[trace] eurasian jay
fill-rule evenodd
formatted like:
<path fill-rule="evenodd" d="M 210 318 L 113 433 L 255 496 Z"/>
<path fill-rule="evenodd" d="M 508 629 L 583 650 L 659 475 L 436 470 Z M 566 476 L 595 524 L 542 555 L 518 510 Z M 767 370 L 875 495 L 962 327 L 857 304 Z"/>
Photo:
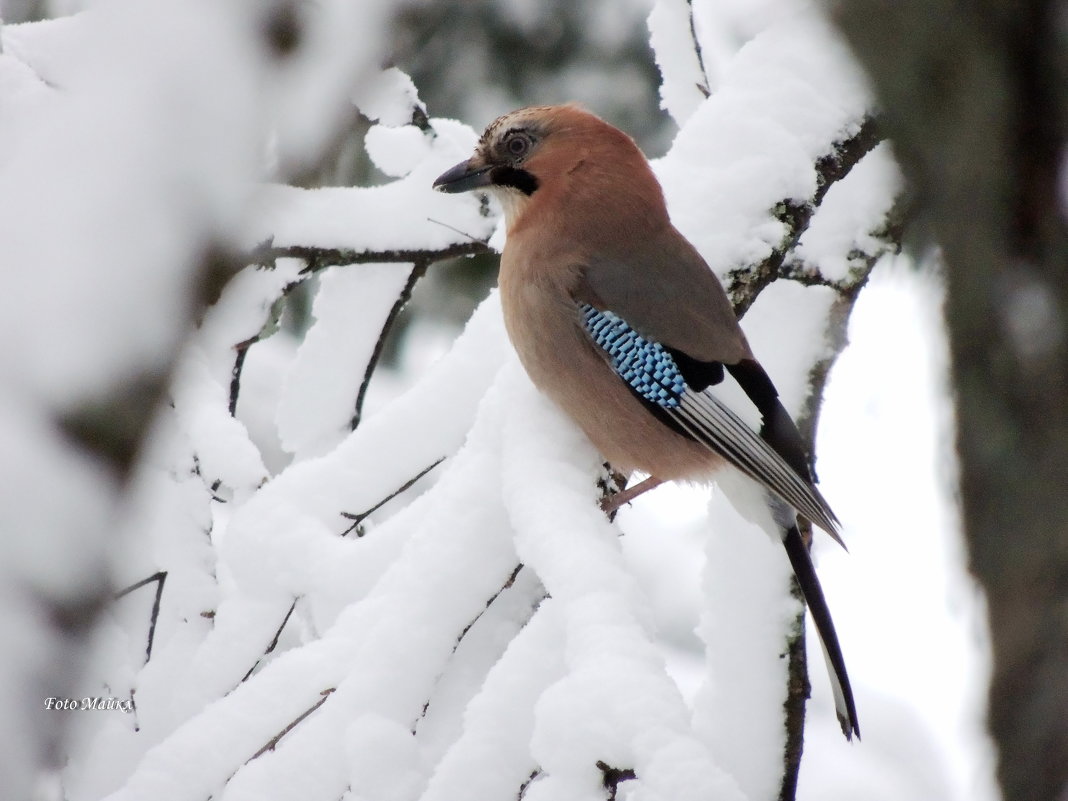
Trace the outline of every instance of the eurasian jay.
<path fill-rule="evenodd" d="M 609 501 L 612 508 L 667 480 L 706 481 L 723 468 L 732 467 L 760 485 L 821 639 L 829 669 L 838 718 L 847 739 L 859 732 L 854 700 L 833 622 L 797 520 L 798 513 L 840 542 L 840 524 L 816 486 L 807 451 L 769 376 L 755 359 L 722 285 L 694 247 L 672 226 L 659 184 L 642 152 L 628 135 L 580 108 L 571 105 L 523 108 L 500 117 L 485 130 L 472 157 L 439 176 L 433 187 L 451 193 L 480 189 L 493 193 L 503 206 L 507 231 L 498 281 L 507 332 L 532 382 L 571 417 L 618 472 L 645 472 L 650 477 Z M 732 409 L 724 400 L 723 388 L 735 383 L 751 409 Z"/>

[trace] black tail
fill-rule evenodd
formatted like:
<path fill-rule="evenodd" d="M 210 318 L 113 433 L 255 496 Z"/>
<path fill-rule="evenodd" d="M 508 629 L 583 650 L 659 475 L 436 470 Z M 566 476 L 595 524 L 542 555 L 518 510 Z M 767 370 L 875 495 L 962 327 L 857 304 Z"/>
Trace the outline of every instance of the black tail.
<path fill-rule="evenodd" d="M 786 532 L 783 541 L 795 575 L 818 632 L 828 666 L 835 702 L 837 716 L 847 740 L 855 734 L 860 739 L 860 732 L 853 695 L 841 649 L 830 612 L 808 550 L 797 527 L 792 525 Z"/>

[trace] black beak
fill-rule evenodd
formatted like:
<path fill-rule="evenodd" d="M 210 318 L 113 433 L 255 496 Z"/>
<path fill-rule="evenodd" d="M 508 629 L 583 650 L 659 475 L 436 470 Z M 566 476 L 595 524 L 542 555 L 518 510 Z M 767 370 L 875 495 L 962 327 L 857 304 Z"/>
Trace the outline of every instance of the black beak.
<path fill-rule="evenodd" d="M 433 188 L 439 191 L 449 193 L 458 193 L 489 186 L 492 182 L 490 173 L 492 166 L 473 166 L 470 160 L 461 163 L 448 170 L 436 179 L 433 184 Z"/>

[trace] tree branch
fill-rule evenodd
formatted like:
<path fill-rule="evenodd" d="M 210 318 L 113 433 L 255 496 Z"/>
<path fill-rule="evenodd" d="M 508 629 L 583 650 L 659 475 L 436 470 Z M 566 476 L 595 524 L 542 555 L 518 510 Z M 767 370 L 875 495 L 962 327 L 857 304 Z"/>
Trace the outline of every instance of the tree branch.
<path fill-rule="evenodd" d="M 618 785 L 625 781 L 637 779 L 637 776 L 634 770 L 629 768 L 621 769 L 612 767 L 603 761 L 599 760 L 594 764 L 602 771 L 602 785 L 608 792 L 608 801 L 615 801 L 617 797 Z"/>
<path fill-rule="evenodd" d="M 786 229 L 780 244 L 759 264 L 735 269 L 728 272 L 726 286 L 739 319 L 745 314 L 762 291 L 779 277 L 788 277 L 781 272 L 787 256 L 796 246 L 802 235 L 806 231 L 813 216 L 832 185 L 846 176 L 858 162 L 882 140 L 875 118 L 869 116 L 864 119 L 856 133 L 835 145 L 830 153 L 816 161 L 817 187 L 812 199 L 802 202 L 787 198 L 778 204 L 773 213 Z"/>
<path fill-rule="evenodd" d="M 295 608 L 298 598 L 294 598 L 292 603 L 263 654 L 250 668 L 241 680 L 242 683 L 248 680 L 252 675 L 255 670 L 262 662 L 263 658 L 270 654 L 277 647 L 281 634 L 288 622 Z"/>
<path fill-rule="evenodd" d="M 273 751 L 281 739 L 312 714 L 328 700 L 329 695 L 337 689 L 332 687 L 324 690 L 320 693 L 322 697 L 274 736 L 246 761 L 246 764 L 250 763 L 264 754 L 269 751 Z"/>
<path fill-rule="evenodd" d="M 826 286 L 838 293 L 827 320 L 828 355 L 812 367 L 809 378 L 809 390 L 798 425 L 809 452 L 814 452 L 815 434 L 826 381 L 831 368 L 847 343 L 846 329 L 855 301 L 879 258 L 886 253 L 899 250 L 904 221 L 901 203 L 895 204 L 883 228 L 872 234 L 878 245 L 869 251 L 855 250 L 850 256 L 851 267 L 845 280 L 833 281 L 824 277 L 818 269 L 796 257 L 794 250 L 833 184 L 843 179 L 861 159 L 882 140 L 876 119 L 870 116 L 863 120 L 855 134 L 835 145 L 832 151 L 816 161 L 817 188 L 810 200 L 802 203 L 786 198 L 776 209 L 776 216 L 787 228 L 779 246 L 760 264 L 732 271 L 728 276 L 728 290 L 739 318 L 746 313 L 764 289 L 780 278 L 794 280 L 806 285 Z M 787 643 L 787 696 L 784 702 L 784 725 L 786 733 L 779 801 L 791 801 L 795 799 L 804 741 L 805 706 L 810 693 L 805 640 L 805 609 L 802 602 Z M 795 579 L 791 579 L 791 594 L 801 602 L 801 595 Z M 802 531 L 811 543 L 811 529 L 806 527 Z"/>
<path fill-rule="evenodd" d="M 539 768 L 535 768 L 525 781 L 520 786 L 517 796 L 517 801 L 522 801 L 525 797 L 528 789 L 542 774 L 542 770 Z"/>
<path fill-rule="evenodd" d="M 153 582 L 157 583 L 153 604 L 150 615 L 150 623 L 147 639 L 145 665 L 150 661 L 154 640 L 155 632 L 159 614 L 164 583 L 168 575 L 167 571 L 158 571 L 157 573 L 133 584 L 116 593 L 114 597 L 116 601 L 136 590 Z"/>
<path fill-rule="evenodd" d="M 342 248 L 324 248 L 296 245 L 279 247 L 273 246 L 273 240 L 266 241 L 247 254 L 247 262 L 270 268 L 279 258 L 295 258 L 303 260 L 307 265 L 301 275 L 313 274 L 329 267 L 373 263 L 410 263 L 425 262 L 429 264 L 439 261 L 465 256 L 485 254 L 493 252 L 489 245 L 478 239 L 464 242 L 457 242 L 440 249 L 399 249 L 378 251 L 358 250 Z"/>
<path fill-rule="evenodd" d="M 466 242 L 457 242 L 440 249 L 368 251 L 339 248 L 321 248 L 310 246 L 275 247 L 270 239 L 246 254 L 245 263 L 272 269 L 279 258 L 295 258 L 304 261 L 306 265 L 297 281 L 288 284 L 272 305 L 263 327 L 253 336 L 235 345 L 235 358 L 231 376 L 229 410 L 232 417 L 236 412 L 244 363 L 249 347 L 277 332 L 287 295 L 309 277 L 329 267 L 376 263 L 410 263 L 414 265 L 406 284 L 388 315 L 365 370 L 354 406 L 354 412 L 349 426 L 353 431 L 360 422 L 363 404 L 370 382 L 384 348 L 385 342 L 401 311 L 408 303 L 415 285 L 425 274 L 430 265 L 438 261 L 493 252 L 484 241 L 473 239 Z"/>
<path fill-rule="evenodd" d="M 388 495 L 363 512 L 357 513 L 340 512 L 342 517 L 353 521 L 352 525 L 341 534 L 342 538 L 355 530 L 358 538 L 363 535 L 360 526 L 365 519 L 387 503 L 395 498 L 410 488 L 418 481 L 443 462 L 446 457 L 440 457 Z"/>
<path fill-rule="evenodd" d="M 405 284 L 391 308 L 383 325 L 365 369 L 355 402 L 353 415 L 350 421 L 350 430 L 355 430 L 358 426 L 362 417 L 363 405 L 371 379 L 377 367 L 387 339 L 400 313 L 411 299 L 412 292 L 416 284 L 425 274 L 430 262 L 424 259 L 415 261 Z"/>
<path fill-rule="evenodd" d="M 464 639 L 470 631 L 505 591 L 511 588 L 524 567 L 523 563 L 519 563 L 502 584 L 486 601 L 483 609 L 478 612 L 463 628 L 452 647 L 452 654 L 456 653 Z M 542 601 L 548 597 L 548 593 L 542 588 L 541 593 L 534 601 L 530 608 L 531 617 L 539 607 Z M 423 705 L 418 721 L 411 732 L 415 735 L 418 722 L 425 718 L 430 706 L 430 698 Z M 531 780 L 535 777 L 532 773 Z"/>
<path fill-rule="evenodd" d="M 703 81 L 697 85 L 698 90 L 707 98 L 711 96 L 711 89 L 707 71 L 704 61 L 702 48 L 697 34 L 693 6 L 693 0 L 687 0 L 690 35 L 693 47 L 694 53 L 697 59 Z"/>

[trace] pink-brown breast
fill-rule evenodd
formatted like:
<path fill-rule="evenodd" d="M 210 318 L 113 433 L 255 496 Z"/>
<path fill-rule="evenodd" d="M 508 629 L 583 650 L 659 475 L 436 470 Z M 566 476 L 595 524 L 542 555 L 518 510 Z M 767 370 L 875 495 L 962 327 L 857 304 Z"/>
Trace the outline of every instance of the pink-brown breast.
<path fill-rule="evenodd" d="M 582 327 L 579 309 L 571 297 L 571 291 L 580 276 L 581 264 L 572 253 L 519 231 L 509 242 L 502 257 L 499 285 L 506 329 L 519 357 L 533 383 L 575 421 L 614 468 L 626 474 L 638 469 L 664 480 L 705 480 L 725 462 L 707 448 L 675 432 L 655 417 L 616 374 Z"/>

